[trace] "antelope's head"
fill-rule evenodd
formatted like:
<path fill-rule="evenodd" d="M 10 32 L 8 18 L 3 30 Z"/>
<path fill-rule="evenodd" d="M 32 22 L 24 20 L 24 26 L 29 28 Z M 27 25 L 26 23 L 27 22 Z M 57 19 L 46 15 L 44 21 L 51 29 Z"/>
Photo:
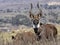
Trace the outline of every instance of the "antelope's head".
<path fill-rule="evenodd" d="M 37 10 L 35 10 L 35 8 L 33 12 L 33 6 L 31 3 L 31 8 L 29 14 L 31 15 L 29 15 L 31 19 L 33 26 L 33 28 L 39 28 L 40 26 L 40 19 L 42 15 L 42 11 L 39 7 L 39 3 L 37 3 Z"/>

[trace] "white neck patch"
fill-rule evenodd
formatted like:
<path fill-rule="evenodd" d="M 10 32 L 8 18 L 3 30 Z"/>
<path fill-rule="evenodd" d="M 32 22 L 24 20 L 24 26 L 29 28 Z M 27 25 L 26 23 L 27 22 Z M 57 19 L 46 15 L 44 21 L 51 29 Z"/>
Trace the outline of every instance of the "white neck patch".
<path fill-rule="evenodd" d="M 40 24 L 38 24 L 37 27 L 38 29 L 40 26 Z"/>
<path fill-rule="evenodd" d="M 33 28 L 39 28 L 40 26 L 40 24 L 36 25 L 33 24 Z"/>

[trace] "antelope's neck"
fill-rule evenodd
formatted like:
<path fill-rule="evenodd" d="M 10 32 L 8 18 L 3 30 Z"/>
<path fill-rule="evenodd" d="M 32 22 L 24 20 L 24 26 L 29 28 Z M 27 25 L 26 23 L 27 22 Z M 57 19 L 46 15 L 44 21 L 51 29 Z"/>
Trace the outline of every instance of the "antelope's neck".
<path fill-rule="evenodd" d="M 33 25 L 34 30 L 38 30 L 41 26 L 42 25 L 44 24 L 40 23 L 37 25 Z"/>
<path fill-rule="evenodd" d="M 33 23 L 33 28 L 36 29 L 34 28 L 39 28 L 40 26 L 40 24 L 34 25 Z"/>

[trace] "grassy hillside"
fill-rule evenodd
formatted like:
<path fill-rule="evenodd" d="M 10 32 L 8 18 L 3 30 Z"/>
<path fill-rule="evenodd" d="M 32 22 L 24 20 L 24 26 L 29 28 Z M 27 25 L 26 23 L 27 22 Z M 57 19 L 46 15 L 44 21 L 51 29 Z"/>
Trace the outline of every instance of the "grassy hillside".
<path fill-rule="evenodd" d="M 13 44 L 12 35 L 15 36 L 17 33 L 24 34 L 23 36 L 27 35 L 26 34 L 25 32 L 30 32 L 32 33 L 28 35 L 30 35 L 34 33 L 33 29 L 28 27 L 22 27 L 24 26 L 20 27 L 19 29 L 10 31 L 11 32 L 0 32 L 0 45 L 12 45 Z M 60 34 L 60 25 L 56 25 L 56 27 L 58 30 L 58 37 Z M 39 41 L 38 43 L 36 42 L 34 43 L 39 45 Z M 28 39 L 30 38 L 28 37 L 27 37 Z M 20 36 L 21 36 L 21 35 L 20 34 Z M 27 39 L 26 38 L 26 40 L 27 40 Z M 27 42 L 26 41 L 26 43 L 27 43 Z"/>

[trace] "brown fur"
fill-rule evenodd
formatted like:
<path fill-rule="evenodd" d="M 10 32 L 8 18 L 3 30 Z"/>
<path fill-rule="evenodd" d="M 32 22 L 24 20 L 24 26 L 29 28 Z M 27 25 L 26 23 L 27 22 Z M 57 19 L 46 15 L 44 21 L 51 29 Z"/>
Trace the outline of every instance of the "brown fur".
<path fill-rule="evenodd" d="M 46 38 L 50 38 L 48 37 L 52 38 L 50 37 L 56 38 L 58 32 L 57 31 L 56 27 L 54 25 L 50 24 L 43 24 L 39 26 L 41 27 L 37 29 L 39 30 L 35 29 L 37 30 L 33 29 L 35 30 L 33 31 L 39 36 L 42 30 L 43 31 L 44 29 L 44 33 L 43 36 L 44 34 Z M 35 18 L 35 16 L 34 14 L 33 20 L 38 20 L 39 22 L 39 17 Z M 42 28 L 42 29 L 41 30 L 41 28 Z M 37 32 L 38 33 L 36 33 L 36 32 Z M 42 36 L 42 35 L 41 34 L 41 36 Z"/>
<path fill-rule="evenodd" d="M 22 44 L 24 45 L 24 44 L 28 45 L 30 41 L 31 44 L 35 42 L 36 40 L 36 35 L 34 33 L 30 32 L 24 32 L 22 33 L 17 33 L 16 36 L 12 36 L 14 37 L 13 40 L 14 44 L 17 44 L 15 43 Z M 18 42 L 19 42 L 20 43 L 18 43 Z M 21 43 L 22 42 L 24 43 Z"/>
<path fill-rule="evenodd" d="M 51 24 L 44 24 L 46 25 L 41 25 L 40 29 L 38 30 L 44 33 L 41 34 L 42 37 L 42 35 L 45 36 L 46 39 L 51 39 L 49 38 L 53 39 L 51 38 L 57 38 L 57 30 L 55 26 Z"/>
<path fill-rule="evenodd" d="M 39 35 L 42 37 L 45 37 L 46 39 L 54 37 L 52 38 L 56 38 L 57 36 L 57 30 L 55 26 L 51 24 L 43 24 L 41 25 L 40 25 L 39 29 L 38 27 L 34 28 L 34 31 L 39 38 L 40 38 Z M 32 14 L 32 10 L 31 12 L 32 8 L 31 7 L 30 13 L 30 17 L 32 21 L 35 26 L 39 24 L 40 23 L 38 23 L 42 15 L 42 10 L 40 9 L 38 3 L 37 6 L 40 11 L 37 15 Z M 31 3 L 31 5 L 32 5 L 32 4 Z"/>

